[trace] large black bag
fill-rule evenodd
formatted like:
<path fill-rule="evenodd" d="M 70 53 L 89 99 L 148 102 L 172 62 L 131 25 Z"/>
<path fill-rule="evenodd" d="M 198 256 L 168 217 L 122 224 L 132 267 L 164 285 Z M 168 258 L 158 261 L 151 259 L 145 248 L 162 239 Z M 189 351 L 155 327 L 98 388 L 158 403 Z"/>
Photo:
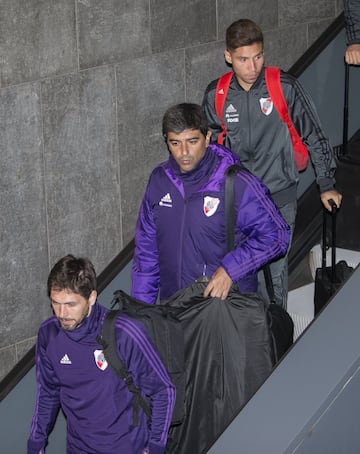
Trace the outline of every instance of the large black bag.
<path fill-rule="evenodd" d="M 266 309 L 270 331 L 272 335 L 275 362 L 279 361 L 281 358 L 288 350 L 292 346 L 294 337 L 294 323 L 288 312 L 281 306 L 276 303 L 270 268 L 267 264 L 263 269 L 267 291 L 269 296 L 270 302 Z"/>
<path fill-rule="evenodd" d="M 326 305 L 332 296 L 350 275 L 354 269 L 343 260 L 336 263 L 336 216 L 337 208 L 335 202 L 331 200 L 330 202 L 332 209 L 331 216 L 332 220 L 331 239 L 331 265 L 327 266 L 326 261 L 327 239 L 327 217 L 330 215 L 324 207 L 323 212 L 322 257 L 322 263 L 321 267 L 316 269 L 315 276 L 314 305 L 315 316 Z"/>
<path fill-rule="evenodd" d="M 179 309 L 178 318 L 184 331 L 186 374 L 186 387 L 185 410 L 186 416 L 182 424 L 171 427 L 168 438 L 167 454 L 205 454 L 216 440 L 220 436 L 246 403 L 269 376 L 273 367 L 273 356 L 271 336 L 264 306 L 264 300 L 255 293 L 243 294 L 232 288 L 226 300 L 203 296 L 207 282 L 195 282 L 176 294 L 163 304 Z"/>
<path fill-rule="evenodd" d="M 117 305 L 118 309 L 109 310 L 104 320 L 101 337 L 97 341 L 102 345 L 105 358 L 116 373 L 123 379 L 134 396 L 133 403 L 133 426 L 138 424 L 137 416 L 140 405 L 149 419 L 151 412 L 149 402 L 141 395 L 141 390 L 136 387 L 130 374 L 126 368 L 124 362 L 118 355 L 115 338 L 115 322 L 118 315 L 123 314 L 136 319 L 144 324 L 165 366 L 176 389 L 176 401 L 172 417 L 171 424 L 173 425 L 182 423 L 185 415 L 185 370 L 184 347 L 184 334 L 179 321 L 176 316 L 177 310 L 168 306 L 160 305 L 150 305 L 131 297 L 122 290 L 115 291 L 111 309 Z"/>
<path fill-rule="evenodd" d="M 294 327 L 293 320 L 286 310 L 275 302 L 275 297 L 270 269 L 269 265 L 265 265 L 263 268 L 267 291 L 270 299 L 270 304 L 266 306 L 267 317 L 272 338 L 274 355 L 274 362 L 277 362 L 287 351 L 293 345 Z M 227 240 L 227 251 L 234 249 L 234 233 L 235 221 L 234 198 L 234 178 L 239 171 L 247 171 L 245 168 L 237 164 L 229 167 L 226 172 L 225 191 L 226 232 Z"/>

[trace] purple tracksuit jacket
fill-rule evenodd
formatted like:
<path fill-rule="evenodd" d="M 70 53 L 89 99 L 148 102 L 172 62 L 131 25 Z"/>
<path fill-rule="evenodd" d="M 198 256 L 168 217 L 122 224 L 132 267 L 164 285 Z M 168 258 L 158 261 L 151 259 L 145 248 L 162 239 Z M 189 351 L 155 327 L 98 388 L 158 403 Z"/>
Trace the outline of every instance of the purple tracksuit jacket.
<path fill-rule="evenodd" d="M 28 444 L 28 454 L 38 454 L 46 445 L 48 434 L 55 421 L 58 410 L 61 405 L 67 419 L 67 454 L 113 454 L 117 453 L 136 454 L 164 454 L 175 398 L 175 389 L 146 331 L 142 324 L 125 316 L 119 317 L 116 322 L 116 335 L 119 354 L 133 378 L 135 383 L 151 399 L 152 419 L 149 429 L 145 414 L 139 408 L 139 423 L 137 427 L 132 427 L 133 415 L 132 395 L 124 382 L 120 379 L 106 362 L 102 353 L 102 348 L 95 339 L 101 334 L 102 323 L 107 309 L 96 302 L 90 314 L 80 326 L 73 331 L 66 331 L 61 328 L 56 318 L 52 317 L 43 322 L 39 330 L 36 351 L 36 363 L 37 389 L 35 407 Z"/>
<path fill-rule="evenodd" d="M 160 287 L 160 300 L 167 299 L 203 275 L 210 277 L 219 266 L 223 267 L 242 292 L 255 292 L 257 288 L 257 270 L 270 261 L 285 254 L 289 243 L 290 230 L 274 203 L 267 188 L 258 178 L 246 171 L 240 172 L 235 180 L 235 207 L 237 214 L 235 232 L 235 249 L 227 254 L 226 247 L 226 226 L 224 196 L 225 170 L 231 165 L 239 161 L 238 157 L 228 149 L 216 144 L 211 144 L 196 169 L 182 174 L 173 157 L 156 167 L 150 177 L 140 209 L 136 227 L 134 256 L 132 268 L 132 296 L 151 304 L 155 302 Z"/>

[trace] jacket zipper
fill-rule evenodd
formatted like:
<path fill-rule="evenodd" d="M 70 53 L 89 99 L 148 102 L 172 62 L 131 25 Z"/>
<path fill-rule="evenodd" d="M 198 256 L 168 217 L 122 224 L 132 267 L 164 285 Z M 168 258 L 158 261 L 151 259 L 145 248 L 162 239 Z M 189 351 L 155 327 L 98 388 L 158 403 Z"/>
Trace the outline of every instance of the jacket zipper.
<path fill-rule="evenodd" d="M 188 199 L 184 198 L 184 206 L 180 232 L 180 251 L 179 255 L 178 274 L 178 288 L 182 288 L 181 280 L 182 276 L 182 265 L 183 253 L 182 255 L 183 248 L 184 228 L 186 215 L 187 207 L 187 200 Z"/>

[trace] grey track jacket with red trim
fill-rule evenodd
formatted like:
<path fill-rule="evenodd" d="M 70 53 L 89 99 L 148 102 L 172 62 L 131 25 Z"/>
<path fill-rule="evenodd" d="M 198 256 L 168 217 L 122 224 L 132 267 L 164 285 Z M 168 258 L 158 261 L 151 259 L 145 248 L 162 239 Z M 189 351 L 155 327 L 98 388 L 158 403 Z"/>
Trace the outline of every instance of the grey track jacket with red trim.
<path fill-rule="evenodd" d="M 260 75 L 249 91 L 244 91 L 234 75 L 230 84 L 223 112 L 227 133 L 224 145 L 229 148 L 240 157 L 242 164 L 263 181 L 268 187 L 275 201 L 279 207 L 296 200 L 297 193 L 296 189 L 299 176 L 295 162 L 292 144 L 288 129 L 273 106 L 262 110 L 262 104 L 269 98 L 263 69 Z M 314 168 L 318 185 L 321 192 L 333 189 L 335 182 L 334 176 L 336 167 L 333 151 L 328 140 L 321 127 L 319 119 L 312 101 L 298 80 L 291 75 L 282 71 L 280 78 L 283 91 L 288 107 L 290 117 L 295 127 L 308 149 Z M 215 106 L 215 93 L 218 79 L 210 83 L 205 92 L 203 104 L 209 123 L 209 128 L 212 132 L 211 139 L 215 143 L 221 128 L 221 122 L 216 113 Z"/>

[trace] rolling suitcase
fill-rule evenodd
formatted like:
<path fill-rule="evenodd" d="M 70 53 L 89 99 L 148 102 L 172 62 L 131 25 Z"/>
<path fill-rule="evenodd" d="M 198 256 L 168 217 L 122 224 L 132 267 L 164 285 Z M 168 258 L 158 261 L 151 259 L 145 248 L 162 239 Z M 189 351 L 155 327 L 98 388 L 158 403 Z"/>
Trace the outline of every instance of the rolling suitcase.
<path fill-rule="evenodd" d="M 334 201 L 330 201 L 332 208 L 332 212 L 328 214 L 327 209 L 323 208 L 323 223 L 322 246 L 322 262 L 321 267 L 316 269 L 315 278 L 314 301 L 314 312 L 316 316 L 321 309 L 325 306 L 336 291 L 347 279 L 353 270 L 353 268 L 348 265 L 346 261 L 342 260 L 336 263 L 336 222 L 337 208 Z M 326 254 L 327 248 L 327 217 L 331 215 L 331 265 L 327 266 Z"/>

